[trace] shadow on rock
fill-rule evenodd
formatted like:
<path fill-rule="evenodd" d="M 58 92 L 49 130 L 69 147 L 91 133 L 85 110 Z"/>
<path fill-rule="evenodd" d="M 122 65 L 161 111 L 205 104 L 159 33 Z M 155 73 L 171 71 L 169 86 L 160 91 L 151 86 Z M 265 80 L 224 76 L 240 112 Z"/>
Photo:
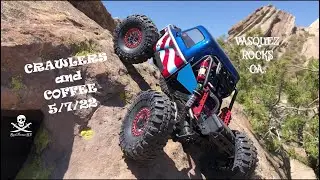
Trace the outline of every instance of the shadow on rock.
<path fill-rule="evenodd" d="M 54 169 L 50 177 L 54 179 L 60 179 L 64 178 L 64 175 L 68 168 L 73 147 L 74 139 L 74 129 L 76 122 L 79 123 L 79 127 L 86 127 L 88 123 L 83 120 L 79 120 L 78 117 L 71 113 L 59 113 L 47 116 L 47 125 L 48 129 L 51 129 L 51 137 L 50 135 L 51 142 L 48 146 L 47 150 L 44 152 L 43 157 L 45 162 L 55 163 L 49 166 L 54 167 Z"/>
<path fill-rule="evenodd" d="M 133 65 L 128 63 L 122 62 L 126 68 L 128 72 L 128 73 L 134 81 L 138 84 L 139 88 L 143 91 L 145 91 L 149 89 L 151 89 L 150 85 L 145 81 L 143 77 L 136 69 Z"/>
<path fill-rule="evenodd" d="M 230 171 L 228 171 L 217 167 L 222 167 L 215 163 L 219 158 L 215 152 L 213 151 L 209 153 L 201 151 L 198 146 L 193 145 L 189 146 L 185 146 L 183 151 L 187 154 L 187 158 L 189 166 L 188 168 L 184 168 L 180 170 L 176 167 L 175 163 L 166 153 L 162 153 L 154 160 L 147 162 L 138 162 L 130 159 L 124 158 L 129 170 L 134 174 L 137 179 L 200 179 L 230 179 Z M 260 175 L 255 172 L 249 179 L 263 179 Z"/>
<path fill-rule="evenodd" d="M 230 175 L 230 171 L 225 168 L 224 167 L 226 162 L 224 158 L 216 152 L 216 149 L 212 149 L 210 152 L 208 147 L 207 146 L 206 150 L 201 150 L 198 146 L 194 145 L 187 145 L 189 146 L 184 146 L 184 149 L 185 153 L 189 155 L 193 160 L 195 164 L 197 174 L 202 174 L 205 179 L 231 179 Z M 262 179 L 262 177 L 255 173 L 249 178 L 252 179 Z M 199 176 L 194 178 L 199 179 Z"/>
<path fill-rule="evenodd" d="M 98 100 L 101 104 L 102 105 L 106 106 L 123 107 L 126 105 L 125 92 L 125 85 L 119 83 L 115 81 L 110 80 L 110 79 L 107 74 L 103 73 L 105 74 L 99 74 L 96 76 L 98 88 L 98 92 L 94 94 L 93 93 L 94 98 Z"/>
<path fill-rule="evenodd" d="M 133 160 L 125 158 L 125 162 L 127 163 L 129 171 L 130 169 L 137 179 L 167 179 L 171 178 L 180 179 L 190 179 L 185 171 L 179 171 L 175 165 L 174 161 L 166 154 L 165 153 L 161 153 L 156 159 L 148 162 L 137 162 Z"/>

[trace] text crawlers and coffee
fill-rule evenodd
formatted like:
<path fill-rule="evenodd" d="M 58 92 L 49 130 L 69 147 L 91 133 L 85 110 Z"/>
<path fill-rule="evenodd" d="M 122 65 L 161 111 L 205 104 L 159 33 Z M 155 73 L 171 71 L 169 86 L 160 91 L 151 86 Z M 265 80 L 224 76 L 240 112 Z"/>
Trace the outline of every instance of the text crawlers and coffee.
<path fill-rule="evenodd" d="M 85 56 L 80 56 L 72 57 L 65 59 L 62 58 L 58 60 L 49 61 L 43 62 L 26 64 L 24 67 L 25 72 L 29 74 L 31 73 L 38 72 L 46 71 L 48 70 L 59 69 L 67 67 L 72 67 L 84 65 L 98 62 L 102 62 L 107 61 L 107 57 L 106 53 L 99 53 L 97 54 L 92 54 Z"/>

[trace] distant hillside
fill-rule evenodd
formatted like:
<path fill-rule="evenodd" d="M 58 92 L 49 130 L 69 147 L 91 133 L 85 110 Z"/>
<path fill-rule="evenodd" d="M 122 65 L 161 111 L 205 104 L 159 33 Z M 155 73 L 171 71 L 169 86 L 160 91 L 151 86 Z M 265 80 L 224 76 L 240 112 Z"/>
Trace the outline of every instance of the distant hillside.
<path fill-rule="evenodd" d="M 297 27 L 295 24 L 295 16 L 287 12 L 278 9 L 271 5 L 261 7 L 256 10 L 251 14 L 241 21 L 232 27 L 228 32 L 229 37 L 227 38 L 230 40 L 237 36 L 241 36 L 250 31 L 254 29 L 261 29 L 263 36 L 270 37 L 280 37 L 281 41 L 281 45 L 276 49 L 283 54 L 288 45 L 289 39 L 300 35 L 307 34 L 308 36 L 303 39 L 303 45 L 301 51 L 306 58 L 307 59 L 311 57 L 318 58 L 319 56 L 319 19 L 315 20 L 309 27 Z"/>

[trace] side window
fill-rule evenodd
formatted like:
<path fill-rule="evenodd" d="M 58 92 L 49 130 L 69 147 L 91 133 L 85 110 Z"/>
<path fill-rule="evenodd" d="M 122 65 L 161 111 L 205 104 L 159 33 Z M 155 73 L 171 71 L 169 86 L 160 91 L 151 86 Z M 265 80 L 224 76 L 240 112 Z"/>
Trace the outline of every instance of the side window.
<path fill-rule="evenodd" d="M 192 29 L 188 31 L 182 33 L 182 38 L 187 48 L 189 48 L 203 40 L 204 40 L 204 37 L 201 32 L 197 29 Z"/>

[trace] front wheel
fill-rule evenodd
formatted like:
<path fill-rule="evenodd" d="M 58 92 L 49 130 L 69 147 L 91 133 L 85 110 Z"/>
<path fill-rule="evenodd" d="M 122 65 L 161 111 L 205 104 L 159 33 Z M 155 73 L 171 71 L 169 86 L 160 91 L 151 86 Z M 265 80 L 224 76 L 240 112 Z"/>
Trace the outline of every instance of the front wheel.
<path fill-rule="evenodd" d="M 141 63 L 146 61 L 154 55 L 154 51 L 153 48 L 159 38 L 158 30 L 154 23 L 148 17 L 144 15 L 133 15 L 129 16 L 119 24 L 116 28 L 114 32 L 114 48 L 115 52 L 119 57 L 123 61 L 128 63 L 133 64 Z"/>
<path fill-rule="evenodd" d="M 151 90 L 140 93 L 134 102 L 129 109 L 121 127 L 120 136 L 120 146 L 125 156 L 135 160 L 148 160 L 153 159 L 162 151 L 168 140 L 170 134 L 172 133 L 174 116 L 176 111 L 173 104 L 167 96 L 161 93 Z"/>

